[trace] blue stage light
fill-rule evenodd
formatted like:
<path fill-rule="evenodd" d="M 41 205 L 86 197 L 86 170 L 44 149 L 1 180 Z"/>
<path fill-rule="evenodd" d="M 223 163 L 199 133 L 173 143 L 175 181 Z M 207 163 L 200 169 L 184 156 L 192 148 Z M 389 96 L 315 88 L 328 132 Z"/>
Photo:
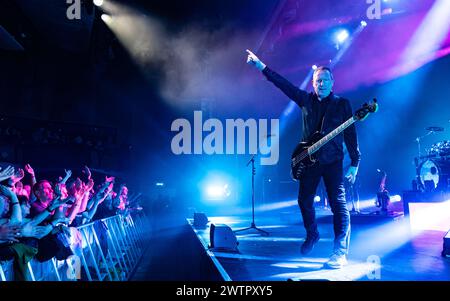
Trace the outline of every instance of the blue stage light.
<path fill-rule="evenodd" d="M 347 30 L 343 29 L 343 30 L 338 31 L 335 38 L 337 42 L 337 43 L 341 44 L 347 40 L 349 36 L 349 32 Z"/>
<path fill-rule="evenodd" d="M 220 183 L 215 182 L 217 183 L 209 183 L 206 185 L 205 192 L 205 199 L 210 200 L 224 200 L 228 197 L 230 196 L 231 192 L 228 184 Z"/>
<path fill-rule="evenodd" d="M 93 2 L 95 5 L 100 7 L 103 3 L 103 0 L 94 0 Z"/>
<path fill-rule="evenodd" d="M 400 202 L 402 199 L 400 195 L 395 195 L 391 196 L 390 200 L 392 201 L 390 202 Z"/>
<path fill-rule="evenodd" d="M 112 17 L 110 15 L 106 14 L 102 14 L 101 17 L 101 18 L 106 24 L 110 24 L 112 21 Z"/>

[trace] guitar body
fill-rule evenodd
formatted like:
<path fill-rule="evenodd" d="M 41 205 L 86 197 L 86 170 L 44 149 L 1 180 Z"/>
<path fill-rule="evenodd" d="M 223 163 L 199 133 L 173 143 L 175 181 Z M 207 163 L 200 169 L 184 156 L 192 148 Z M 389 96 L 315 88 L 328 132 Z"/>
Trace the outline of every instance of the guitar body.
<path fill-rule="evenodd" d="M 301 176 L 305 169 L 306 168 L 314 165 L 317 161 L 316 154 L 311 155 L 307 155 L 308 148 L 315 144 L 318 141 L 324 137 L 320 132 L 316 132 L 309 138 L 307 142 L 300 142 L 295 148 L 292 154 L 291 159 L 291 175 L 293 179 L 298 180 Z M 306 155 L 303 159 L 298 161 L 298 158 L 303 156 L 301 155 Z"/>

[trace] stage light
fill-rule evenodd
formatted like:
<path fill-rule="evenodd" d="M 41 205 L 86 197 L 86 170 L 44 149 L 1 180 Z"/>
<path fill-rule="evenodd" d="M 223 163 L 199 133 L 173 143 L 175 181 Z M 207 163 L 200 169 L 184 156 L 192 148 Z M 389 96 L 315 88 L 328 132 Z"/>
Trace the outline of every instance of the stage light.
<path fill-rule="evenodd" d="M 318 68 L 317 65 L 313 65 L 312 68 L 312 70 L 316 70 Z"/>
<path fill-rule="evenodd" d="M 213 184 L 208 184 L 206 188 L 206 198 L 210 200 L 222 200 L 226 198 L 231 195 L 228 184 L 221 184 L 215 183 Z"/>
<path fill-rule="evenodd" d="M 164 183 L 160 182 L 158 182 L 154 185 L 159 186 L 164 186 Z"/>
<path fill-rule="evenodd" d="M 106 24 L 110 24 L 112 21 L 112 17 L 106 14 L 102 14 L 101 17 L 101 18 Z"/>
<path fill-rule="evenodd" d="M 391 8 L 385 8 L 384 10 L 383 8 L 382 15 L 388 15 L 393 13 L 393 9 Z"/>
<path fill-rule="evenodd" d="M 393 197 L 392 195 L 390 199 L 391 203 L 396 202 L 400 202 L 402 199 L 400 195 L 394 195 Z"/>
<path fill-rule="evenodd" d="M 321 201 L 321 200 L 320 196 L 315 196 L 314 198 L 314 202 L 317 203 Z"/>
<path fill-rule="evenodd" d="M 449 217 L 448 212 L 450 212 L 450 200 L 444 202 L 414 203 L 409 203 L 409 218 L 411 229 L 416 231 L 427 230 L 441 231 L 443 232 L 448 230 L 450 226 L 450 221 Z"/>
<path fill-rule="evenodd" d="M 102 6 L 103 2 L 103 0 L 94 0 L 93 2 L 95 5 L 99 7 Z"/>
<path fill-rule="evenodd" d="M 346 30 L 340 30 L 336 35 L 336 41 L 341 44 L 347 40 L 349 36 L 349 32 Z"/>
<path fill-rule="evenodd" d="M 360 23 L 362 27 L 366 27 L 367 26 L 367 22 L 363 20 L 363 21 L 360 22 Z"/>

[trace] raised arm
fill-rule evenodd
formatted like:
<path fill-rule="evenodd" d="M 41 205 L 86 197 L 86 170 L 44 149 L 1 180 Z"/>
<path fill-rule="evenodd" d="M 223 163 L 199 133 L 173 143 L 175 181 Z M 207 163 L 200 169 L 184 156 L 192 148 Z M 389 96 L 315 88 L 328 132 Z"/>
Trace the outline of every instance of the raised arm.
<path fill-rule="evenodd" d="M 70 169 L 68 170 L 65 169 L 65 176 L 60 182 L 60 183 L 65 184 L 67 181 L 71 176 L 72 175 L 72 171 Z"/>
<path fill-rule="evenodd" d="M 0 192 L 10 200 L 11 207 L 10 224 L 13 225 L 20 224 L 22 221 L 22 212 L 19 201 L 15 193 L 10 189 L 3 185 L 0 185 Z"/>
<path fill-rule="evenodd" d="M 83 173 L 86 175 L 88 181 L 91 180 L 91 176 L 92 176 L 90 169 L 89 170 L 88 166 L 84 166 L 84 168 L 82 172 Z"/>
<path fill-rule="evenodd" d="M 31 185 L 32 188 L 37 182 L 35 175 L 35 172 L 33 168 L 32 168 L 30 164 L 26 164 L 24 168 L 25 168 L 26 171 L 30 174 L 32 182 Z"/>
<path fill-rule="evenodd" d="M 15 171 L 14 168 L 15 167 L 9 166 L 3 170 L 2 171 L 0 166 L 0 182 L 8 179 L 13 176 Z"/>
<path fill-rule="evenodd" d="M 93 197 L 94 201 L 92 206 L 90 209 L 83 213 L 83 224 L 91 221 L 97 210 L 99 204 L 102 199 L 97 196 Z"/>
<path fill-rule="evenodd" d="M 15 172 L 11 177 L 12 179 L 14 184 L 18 182 L 22 179 L 24 178 L 25 174 L 23 169 L 20 168 L 15 171 Z"/>
<path fill-rule="evenodd" d="M 76 198 L 76 199 L 72 206 L 69 208 L 68 213 L 69 225 L 71 224 L 76 217 L 77 215 L 80 211 L 81 206 L 82 198 Z"/>
<path fill-rule="evenodd" d="M 253 66 L 262 72 L 266 77 L 270 81 L 277 87 L 287 96 L 292 100 L 296 102 L 300 107 L 304 106 L 307 98 L 308 94 L 307 92 L 295 86 L 290 82 L 286 79 L 274 71 L 269 68 L 253 53 L 249 50 L 247 50 L 248 55 L 247 59 L 247 63 Z"/>
<path fill-rule="evenodd" d="M 79 212 L 84 212 L 91 204 L 87 201 L 89 201 L 90 192 L 93 188 L 94 184 L 94 182 L 91 178 L 86 185 L 84 187 L 84 192 L 82 196 L 82 200 L 80 210 L 79 208 Z"/>

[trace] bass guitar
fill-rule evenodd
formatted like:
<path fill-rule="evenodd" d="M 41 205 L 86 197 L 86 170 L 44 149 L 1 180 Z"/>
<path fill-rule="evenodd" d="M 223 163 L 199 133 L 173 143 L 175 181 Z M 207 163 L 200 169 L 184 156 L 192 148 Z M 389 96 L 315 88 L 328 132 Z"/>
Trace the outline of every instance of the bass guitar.
<path fill-rule="evenodd" d="M 342 132 L 357 121 L 364 121 L 370 113 L 375 113 L 378 109 L 377 99 L 374 97 L 373 102 L 364 104 L 361 108 L 357 110 L 353 116 L 325 136 L 320 131 L 313 134 L 308 141 L 299 143 L 294 150 L 291 157 L 291 175 L 294 180 L 298 180 L 301 176 L 305 168 L 312 166 L 317 162 L 316 154 L 318 150 Z"/>

